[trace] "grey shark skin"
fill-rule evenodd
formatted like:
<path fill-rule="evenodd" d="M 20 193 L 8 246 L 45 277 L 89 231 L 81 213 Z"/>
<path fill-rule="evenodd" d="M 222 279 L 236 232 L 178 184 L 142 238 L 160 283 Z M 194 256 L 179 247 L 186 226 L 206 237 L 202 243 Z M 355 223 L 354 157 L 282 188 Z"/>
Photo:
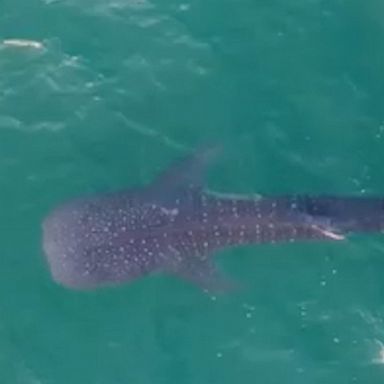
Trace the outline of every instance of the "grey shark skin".
<path fill-rule="evenodd" d="M 158 271 L 174 274 L 193 282 L 210 291 L 221 290 L 229 281 L 216 270 L 211 256 L 214 251 L 227 247 L 245 244 L 289 242 L 308 240 L 343 240 L 349 233 L 382 232 L 384 228 L 384 199 L 379 197 L 308 196 L 304 195 L 248 198 L 220 195 L 203 189 L 202 182 L 204 171 L 215 155 L 215 150 L 207 150 L 189 157 L 169 169 L 150 185 L 142 188 L 73 200 L 54 209 L 43 222 L 43 247 L 54 281 L 73 289 L 87 289 L 127 282 Z"/>

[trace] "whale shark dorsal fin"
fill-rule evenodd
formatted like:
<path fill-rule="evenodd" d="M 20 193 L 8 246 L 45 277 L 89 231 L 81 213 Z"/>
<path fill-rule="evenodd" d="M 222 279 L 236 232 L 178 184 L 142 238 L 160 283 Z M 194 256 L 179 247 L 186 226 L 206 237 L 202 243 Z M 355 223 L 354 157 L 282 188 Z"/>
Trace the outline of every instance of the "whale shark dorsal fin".
<path fill-rule="evenodd" d="M 147 188 L 146 199 L 153 202 L 157 202 L 166 205 L 167 202 L 170 202 L 194 190 L 202 190 L 204 182 L 204 176 L 207 170 L 217 157 L 220 151 L 220 147 L 216 146 L 205 146 L 176 162 L 158 176 L 152 184 Z"/>

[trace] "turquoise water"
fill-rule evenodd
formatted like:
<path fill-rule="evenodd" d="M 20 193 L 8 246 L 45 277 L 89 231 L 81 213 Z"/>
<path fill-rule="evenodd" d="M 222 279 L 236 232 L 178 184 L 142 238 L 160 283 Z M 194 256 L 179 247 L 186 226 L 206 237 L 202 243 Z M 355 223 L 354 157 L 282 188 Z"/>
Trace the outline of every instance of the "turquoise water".
<path fill-rule="evenodd" d="M 211 171 L 206 184 L 223 192 L 379 194 L 383 194 L 384 94 L 384 3 L 380 0 L 356 1 L 285 0 L 261 1 L 233 0 L 184 2 L 135 0 L 2 0 L 0 4 L 0 161 L 1 246 L 0 291 L 0 383 L 41 384 L 200 383 L 382 383 L 384 378 L 384 238 L 380 236 L 360 236 L 335 244 L 304 244 L 249 247 L 226 251 L 216 257 L 221 267 L 246 288 L 214 299 L 175 277 L 155 276 L 121 287 L 91 292 L 72 292 L 56 285 L 51 280 L 41 251 L 40 222 L 52 207 L 66 199 L 86 193 L 146 184 L 174 159 L 203 143 L 219 142 L 226 150 Z M 22 39 L 39 42 L 42 46 L 17 46 L 6 39 Z"/>

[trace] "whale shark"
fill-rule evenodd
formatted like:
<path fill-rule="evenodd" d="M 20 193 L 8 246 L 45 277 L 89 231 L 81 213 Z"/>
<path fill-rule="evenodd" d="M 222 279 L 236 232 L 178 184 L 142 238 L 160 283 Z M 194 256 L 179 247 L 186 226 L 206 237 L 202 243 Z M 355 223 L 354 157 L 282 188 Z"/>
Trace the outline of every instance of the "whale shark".
<path fill-rule="evenodd" d="M 384 231 L 384 198 L 371 196 L 305 195 L 251 196 L 235 195 L 213 192 L 204 187 L 204 176 L 208 167 L 217 156 L 217 148 L 207 148 L 195 152 L 176 162 L 146 186 L 76 198 L 60 205 L 52 210 L 43 221 L 42 228 L 43 249 L 53 280 L 67 288 L 76 289 L 89 289 L 125 283 L 157 272 L 179 276 L 209 291 L 221 290 L 228 286 L 229 280 L 218 270 L 212 257 L 215 252 L 225 248 L 248 244 L 308 241 L 341 241 L 355 233 L 378 233 Z"/>

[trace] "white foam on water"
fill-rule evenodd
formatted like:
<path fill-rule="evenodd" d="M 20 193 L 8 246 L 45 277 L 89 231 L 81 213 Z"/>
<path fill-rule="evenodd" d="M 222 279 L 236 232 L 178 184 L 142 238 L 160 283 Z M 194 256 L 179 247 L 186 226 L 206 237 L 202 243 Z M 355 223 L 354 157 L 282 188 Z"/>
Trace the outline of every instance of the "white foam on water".
<path fill-rule="evenodd" d="M 2 41 L 2 45 L 5 46 L 9 47 L 28 48 L 39 49 L 43 49 L 44 47 L 43 43 L 42 43 L 38 41 L 25 39 L 5 39 L 3 40 Z"/>

